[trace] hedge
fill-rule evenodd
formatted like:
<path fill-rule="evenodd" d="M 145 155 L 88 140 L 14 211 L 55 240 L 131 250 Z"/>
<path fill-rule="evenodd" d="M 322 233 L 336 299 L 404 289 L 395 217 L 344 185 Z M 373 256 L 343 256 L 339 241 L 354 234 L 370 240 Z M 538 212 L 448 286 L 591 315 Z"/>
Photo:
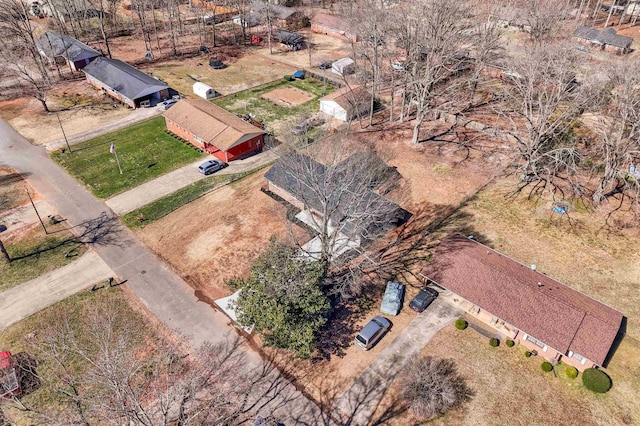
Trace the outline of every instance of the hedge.
<path fill-rule="evenodd" d="M 582 376 L 582 380 L 585 387 L 590 390 L 597 393 L 605 393 L 611 388 L 612 384 L 611 378 L 607 374 L 600 370 L 593 368 L 589 368 L 583 372 Z"/>
<path fill-rule="evenodd" d="M 541 365 L 541 369 L 546 372 L 548 372 L 552 371 L 553 367 L 552 364 L 547 361 L 543 361 Z"/>
<path fill-rule="evenodd" d="M 532 352 L 530 351 L 525 351 L 525 357 L 530 357 L 532 356 Z"/>
<path fill-rule="evenodd" d="M 569 366 L 567 366 L 566 370 L 566 374 L 568 378 L 575 379 L 578 375 L 578 371 L 575 367 Z"/>
<path fill-rule="evenodd" d="M 455 327 L 459 330 L 463 330 L 467 328 L 468 324 L 469 323 L 465 320 L 461 319 L 457 319 L 455 322 Z"/>
<path fill-rule="evenodd" d="M 505 343 L 507 347 L 513 347 L 515 343 L 513 340 L 509 339 L 507 339 Z"/>
<path fill-rule="evenodd" d="M 490 346 L 495 347 L 499 346 L 500 341 L 496 338 L 491 338 L 489 342 Z"/>

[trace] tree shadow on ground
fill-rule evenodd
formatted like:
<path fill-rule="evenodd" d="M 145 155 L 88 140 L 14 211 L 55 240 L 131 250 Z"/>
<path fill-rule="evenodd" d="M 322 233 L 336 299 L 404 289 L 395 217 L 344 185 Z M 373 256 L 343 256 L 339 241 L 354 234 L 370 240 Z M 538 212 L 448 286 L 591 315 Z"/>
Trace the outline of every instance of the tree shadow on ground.
<path fill-rule="evenodd" d="M 37 373 L 38 361 L 32 356 L 26 352 L 21 352 L 13 355 L 13 359 L 15 363 L 21 387 L 21 392 L 20 397 L 26 396 L 38 390 L 41 386 L 41 381 Z"/>

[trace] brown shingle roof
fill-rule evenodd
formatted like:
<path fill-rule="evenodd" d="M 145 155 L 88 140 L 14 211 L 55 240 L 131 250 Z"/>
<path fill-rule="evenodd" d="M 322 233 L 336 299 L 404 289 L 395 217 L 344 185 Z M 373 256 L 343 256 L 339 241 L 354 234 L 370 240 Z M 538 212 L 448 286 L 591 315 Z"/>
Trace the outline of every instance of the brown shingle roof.
<path fill-rule="evenodd" d="M 348 31 L 349 27 L 346 21 L 337 16 L 325 14 L 317 14 L 312 18 L 312 23 L 322 25 L 332 29 L 343 31 Z"/>
<path fill-rule="evenodd" d="M 190 132 L 199 138 L 213 145 L 219 149 L 225 151 L 265 132 L 227 111 L 205 100 L 197 99 L 182 99 L 162 115 Z"/>
<path fill-rule="evenodd" d="M 605 361 L 622 323 L 623 314 L 553 279 L 464 236 L 454 235 L 441 243 L 432 259 L 420 274 L 432 280 L 537 339 L 563 354 L 570 350 L 600 365 Z"/>
<path fill-rule="evenodd" d="M 355 106 L 360 106 L 370 102 L 370 94 L 367 89 L 361 86 L 354 86 L 350 88 L 346 86 L 328 95 L 321 98 L 320 101 L 327 100 L 333 100 L 350 115 L 355 111 Z"/>

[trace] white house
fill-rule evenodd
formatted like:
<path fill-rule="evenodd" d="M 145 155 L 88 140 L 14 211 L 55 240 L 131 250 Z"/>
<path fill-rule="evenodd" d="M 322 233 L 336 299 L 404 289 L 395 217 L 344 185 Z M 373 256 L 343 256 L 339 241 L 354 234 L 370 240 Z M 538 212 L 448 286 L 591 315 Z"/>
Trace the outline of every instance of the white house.
<path fill-rule="evenodd" d="M 332 65 L 332 72 L 342 76 L 353 73 L 355 70 L 355 63 L 353 59 L 346 57 L 334 62 Z"/>
<path fill-rule="evenodd" d="M 348 121 L 354 119 L 359 115 L 363 115 L 368 113 L 370 109 L 370 94 L 363 86 L 356 86 L 351 88 L 345 87 L 320 99 L 320 111 L 343 121 Z"/>
<path fill-rule="evenodd" d="M 193 90 L 194 94 L 206 100 L 214 98 L 221 95 L 216 92 L 213 88 L 201 82 L 196 82 L 193 86 Z"/>

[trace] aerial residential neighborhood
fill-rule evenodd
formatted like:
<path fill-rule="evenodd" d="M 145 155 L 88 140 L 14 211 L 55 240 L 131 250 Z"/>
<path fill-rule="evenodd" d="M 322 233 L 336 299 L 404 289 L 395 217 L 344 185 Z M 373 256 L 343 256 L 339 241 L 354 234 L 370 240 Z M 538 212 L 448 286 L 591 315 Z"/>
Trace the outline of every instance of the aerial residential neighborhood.
<path fill-rule="evenodd" d="M 112 0 L 0 0 L 0 425 L 358 425 L 640 425 L 640 26 L 636 1 L 286 0 Z"/>

